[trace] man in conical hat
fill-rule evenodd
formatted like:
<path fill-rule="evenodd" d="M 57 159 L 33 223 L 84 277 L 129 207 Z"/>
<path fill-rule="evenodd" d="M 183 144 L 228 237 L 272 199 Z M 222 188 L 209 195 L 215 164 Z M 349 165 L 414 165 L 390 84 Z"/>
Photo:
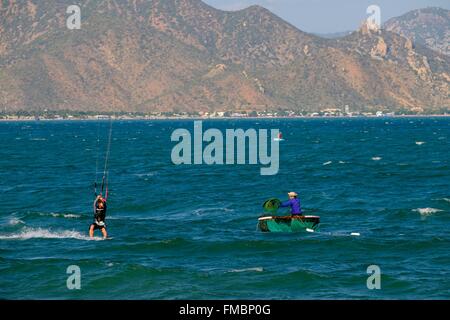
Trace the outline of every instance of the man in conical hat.
<path fill-rule="evenodd" d="M 295 192 L 289 192 L 288 194 L 289 200 L 286 201 L 281 204 L 281 207 L 290 207 L 291 209 L 291 213 L 293 216 L 296 215 L 301 215 L 302 213 L 300 201 L 298 198 L 298 194 Z"/>

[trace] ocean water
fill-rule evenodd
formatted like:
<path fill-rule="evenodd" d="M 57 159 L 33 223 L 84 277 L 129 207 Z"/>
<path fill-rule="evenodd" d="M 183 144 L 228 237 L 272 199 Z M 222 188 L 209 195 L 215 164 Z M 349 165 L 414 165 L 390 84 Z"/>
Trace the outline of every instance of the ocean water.
<path fill-rule="evenodd" d="M 450 299 L 450 118 L 379 118 L 375 119 L 326 119 L 203 121 L 204 128 L 281 129 L 286 140 L 280 143 L 280 172 L 273 176 L 260 176 L 260 165 L 192 165 L 176 166 L 172 164 L 170 134 L 177 128 L 193 129 L 193 121 L 114 121 L 110 163 L 110 190 L 107 225 L 112 240 L 88 239 L 87 232 L 92 219 L 93 183 L 95 179 L 97 158 L 102 168 L 109 122 L 0 122 L 0 299 Z M 306 214 L 321 215 L 321 227 L 318 233 L 264 234 L 255 229 L 265 200 L 274 196 L 285 200 L 287 191 L 298 191 Z M 367 289 L 367 267 L 375 264 L 381 269 L 381 290 Z M 78 265 L 81 271 L 81 290 L 67 289 L 67 267 Z"/>

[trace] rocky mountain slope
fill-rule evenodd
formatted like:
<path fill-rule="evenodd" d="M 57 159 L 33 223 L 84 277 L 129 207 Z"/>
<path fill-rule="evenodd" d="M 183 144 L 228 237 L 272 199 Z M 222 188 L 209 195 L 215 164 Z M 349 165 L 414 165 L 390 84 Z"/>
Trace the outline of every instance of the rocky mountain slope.
<path fill-rule="evenodd" d="M 392 32 L 371 30 L 364 25 L 361 30 L 341 39 L 324 39 L 302 32 L 262 7 L 254 6 L 235 12 L 226 12 L 215 9 L 198 0 L 87 0 L 80 3 L 82 21 L 80 30 L 69 30 L 66 26 L 66 8 L 73 3 L 69 0 L 60 0 L 55 3 L 28 0 L 20 1 L 5 0 L 0 3 L 0 107 L 11 111 L 52 109 L 57 110 L 150 112 L 168 111 L 274 110 L 279 108 L 312 111 L 348 105 L 356 110 L 387 108 L 391 110 L 401 109 L 430 111 L 449 109 L 449 57 L 426 48 Z"/>
<path fill-rule="evenodd" d="M 411 11 L 404 15 L 388 20 L 385 24 L 386 30 L 398 33 L 410 39 L 416 43 L 422 44 L 447 55 L 450 55 L 450 10 L 432 7 Z"/>

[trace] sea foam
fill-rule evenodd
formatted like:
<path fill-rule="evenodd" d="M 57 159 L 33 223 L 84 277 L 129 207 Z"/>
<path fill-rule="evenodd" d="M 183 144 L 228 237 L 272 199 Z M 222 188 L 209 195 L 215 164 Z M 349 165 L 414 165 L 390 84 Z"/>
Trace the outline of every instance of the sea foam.
<path fill-rule="evenodd" d="M 72 214 L 55 213 L 53 213 L 49 214 L 53 217 L 59 217 L 68 218 L 72 218 L 76 219 L 81 217 L 80 215 Z"/>
<path fill-rule="evenodd" d="M 11 218 L 8 222 L 9 225 L 12 225 L 25 224 L 25 222 L 17 218 Z"/>
<path fill-rule="evenodd" d="M 256 267 L 252 268 L 236 269 L 232 269 L 227 272 L 233 273 L 248 272 L 262 272 L 265 270 L 261 267 Z"/>
<path fill-rule="evenodd" d="M 6 234 L 0 235 L 0 240 L 25 240 L 37 238 L 46 239 L 66 239 L 89 240 L 100 240 L 103 238 L 95 237 L 92 239 L 88 236 L 72 230 L 58 231 L 53 231 L 48 229 L 38 228 L 24 228 L 21 232 L 10 234 Z"/>
<path fill-rule="evenodd" d="M 429 216 L 435 213 L 443 211 L 444 210 L 433 208 L 419 208 L 412 210 L 421 214 L 419 215 L 425 216 Z"/>

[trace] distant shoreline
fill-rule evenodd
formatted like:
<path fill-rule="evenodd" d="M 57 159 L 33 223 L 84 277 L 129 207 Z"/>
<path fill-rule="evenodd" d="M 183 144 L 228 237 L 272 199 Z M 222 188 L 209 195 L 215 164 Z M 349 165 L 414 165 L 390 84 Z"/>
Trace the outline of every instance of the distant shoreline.
<path fill-rule="evenodd" d="M 281 120 L 306 119 L 326 119 L 330 120 L 335 119 L 378 119 L 401 118 L 446 118 L 450 117 L 450 114 L 437 114 L 435 115 L 388 115 L 378 116 L 374 115 L 336 116 L 291 116 L 287 117 L 273 116 L 265 116 L 251 117 L 247 116 L 243 117 L 137 117 L 113 117 L 112 120 L 117 121 L 148 121 L 171 120 L 246 120 L 259 120 L 257 119 L 266 120 L 272 119 Z M 26 117 L 27 118 L 0 119 L 0 122 L 60 122 L 83 121 L 102 121 L 109 120 L 112 118 L 96 118 L 92 117 L 88 118 L 60 118 L 56 119 L 52 118 L 38 118 L 38 119 Z"/>

